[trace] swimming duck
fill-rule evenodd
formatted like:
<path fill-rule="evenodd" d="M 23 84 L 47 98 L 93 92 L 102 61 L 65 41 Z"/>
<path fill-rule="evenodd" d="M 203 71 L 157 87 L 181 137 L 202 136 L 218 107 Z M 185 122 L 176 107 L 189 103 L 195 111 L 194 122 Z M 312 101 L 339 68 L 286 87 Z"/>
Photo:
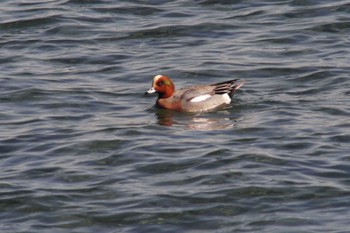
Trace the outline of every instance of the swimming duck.
<path fill-rule="evenodd" d="M 244 81 L 240 81 L 237 79 L 230 80 L 223 82 L 206 85 L 191 86 L 175 90 L 175 86 L 172 80 L 167 75 L 156 75 L 153 80 L 152 87 L 144 94 L 158 93 L 158 98 L 155 105 L 160 108 L 186 112 L 199 112 L 208 111 L 226 105 L 230 104 L 232 95 L 244 84 Z"/>

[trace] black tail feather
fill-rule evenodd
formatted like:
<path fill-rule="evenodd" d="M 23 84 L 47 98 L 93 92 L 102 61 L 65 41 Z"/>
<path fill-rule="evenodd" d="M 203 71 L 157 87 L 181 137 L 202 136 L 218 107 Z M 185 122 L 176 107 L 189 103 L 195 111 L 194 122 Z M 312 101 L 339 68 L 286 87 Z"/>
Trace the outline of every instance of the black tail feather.
<path fill-rule="evenodd" d="M 244 83 L 244 81 L 240 82 L 236 82 L 239 80 L 237 79 L 233 79 L 235 80 L 231 80 L 223 82 L 212 84 L 212 86 L 215 86 L 214 92 L 216 93 L 214 94 L 226 94 L 233 95 L 235 91 L 241 87 Z"/>

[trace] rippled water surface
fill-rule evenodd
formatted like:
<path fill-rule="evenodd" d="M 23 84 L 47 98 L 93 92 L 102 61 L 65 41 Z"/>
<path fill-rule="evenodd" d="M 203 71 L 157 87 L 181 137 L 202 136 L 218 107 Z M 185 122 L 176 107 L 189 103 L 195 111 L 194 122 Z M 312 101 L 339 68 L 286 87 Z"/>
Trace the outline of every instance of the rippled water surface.
<path fill-rule="evenodd" d="M 349 232 L 350 200 L 350 80 L 350 1 L 314 0 L 225 1 L 211 0 L 136 1 L 58 0 L 5 0 L 0 2 L 0 130 L 0 231 L 5 233 L 24 232 L 282 232 Z M 170 75 L 178 87 L 195 84 L 219 82 L 235 78 L 243 79 L 247 82 L 236 94 L 231 107 L 217 111 L 199 114 L 184 114 L 154 108 L 155 98 L 142 95 L 150 87 L 153 76 L 160 73 Z"/>

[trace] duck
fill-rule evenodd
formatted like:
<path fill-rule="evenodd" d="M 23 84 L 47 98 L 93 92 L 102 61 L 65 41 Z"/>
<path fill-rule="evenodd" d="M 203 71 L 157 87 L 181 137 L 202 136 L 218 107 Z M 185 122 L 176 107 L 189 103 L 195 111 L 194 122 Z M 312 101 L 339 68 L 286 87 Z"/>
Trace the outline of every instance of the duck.
<path fill-rule="evenodd" d="M 172 110 L 182 112 L 201 112 L 210 111 L 230 104 L 232 100 L 232 96 L 245 82 L 238 79 L 235 79 L 222 82 L 204 85 L 197 85 L 185 87 L 177 90 L 175 88 L 174 82 L 166 75 L 156 75 L 153 79 L 152 86 L 149 90 L 145 92 L 145 95 L 156 93 L 159 95 L 155 105 L 159 108 Z"/>

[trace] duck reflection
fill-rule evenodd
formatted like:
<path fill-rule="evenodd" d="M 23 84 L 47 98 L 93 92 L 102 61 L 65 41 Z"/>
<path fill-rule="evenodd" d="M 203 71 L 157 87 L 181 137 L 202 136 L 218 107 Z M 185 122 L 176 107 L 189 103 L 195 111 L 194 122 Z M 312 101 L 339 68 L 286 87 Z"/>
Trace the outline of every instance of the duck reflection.
<path fill-rule="evenodd" d="M 181 113 L 169 110 L 159 109 L 155 111 L 158 122 L 158 124 L 166 126 L 184 126 L 185 128 L 197 130 L 215 130 L 231 128 L 235 126 L 234 119 L 222 116 L 225 115 L 229 116 L 229 111 L 222 111 L 214 113 L 200 113 L 202 114 Z"/>

